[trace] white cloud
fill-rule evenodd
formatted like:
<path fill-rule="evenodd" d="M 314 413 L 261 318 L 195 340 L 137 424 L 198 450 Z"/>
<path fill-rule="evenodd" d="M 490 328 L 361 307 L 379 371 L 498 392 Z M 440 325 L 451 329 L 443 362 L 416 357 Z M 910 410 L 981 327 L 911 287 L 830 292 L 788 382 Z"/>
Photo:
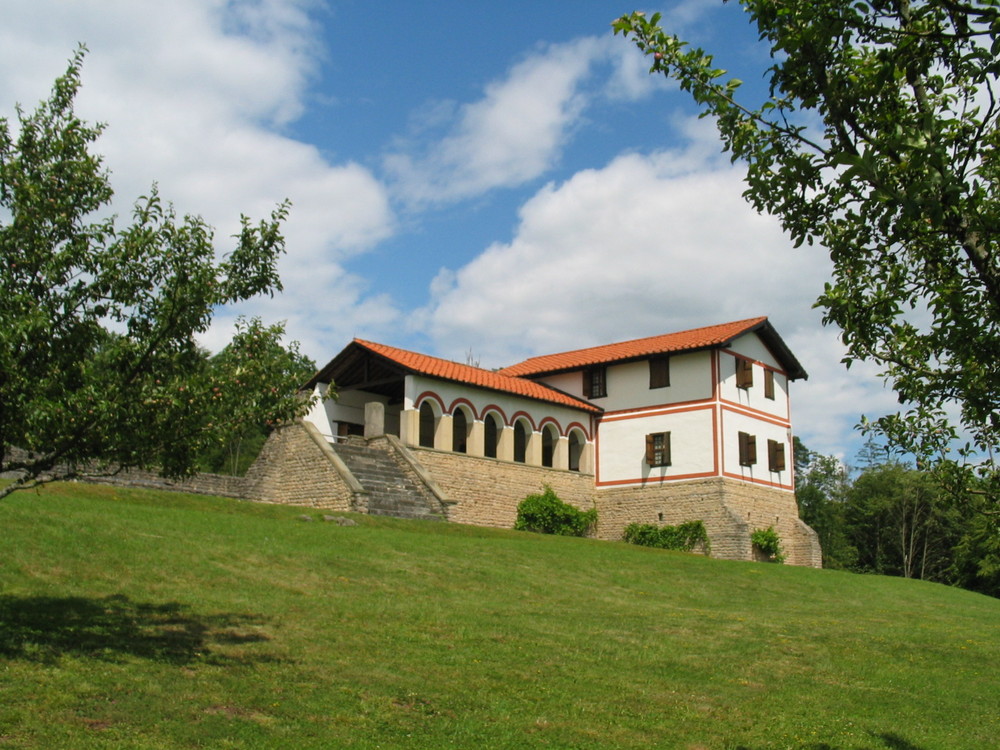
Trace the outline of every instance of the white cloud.
<path fill-rule="evenodd" d="M 393 175 L 401 199 L 413 206 L 445 203 L 479 195 L 493 188 L 515 186 L 541 176 L 555 164 L 589 103 L 597 96 L 634 100 L 664 85 L 648 75 L 648 66 L 638 51 L 611 36 L 580 38 L 570 42 L 545 46 L 512 67 L 504 79 L 488 84 L 481 99 L 458 107 L 442 101 L 428 111 L 420 123 L 420 130 L 435 126 L 449 129 L 441 139 L 421 147 L 414 138 L 401 142 L 385 159 L 386 170 Z M 589 90 L 586 85 L 596 65 L 609 62 L 614 68 L 603 90 Z"/>
<path fill-rule="evenodd" d="M 287 318 L 290 336 L 306 343 L 336 320 L 337 335 L 364 326 L 365 316 L 376 322 L 398 314 L 384 298 L 367 299 L 365 282 L 345 274 L 339 264 L 346 258 L 369 248 L 395 231 L 385 187 L 365 168 L 355 163 L 330 164 L 315 146 L 288 138 L 281 130 L 299 114 L 321 50 L 311 12 L 313 0 L 173 0 L 169 3 L 104 0 L 0 2 L 5 21 L 0 30 L 0 102 L 21 101 L 28 110 L 44 97 L 79 41 L 88 44 L 77 110 L 84 119 L 109 123 L 95 150 L 105 155 L 117 196 L 116 212 L 127 217 L 131 202 L 157 182 L 163 198 L 174 203 L 179 213 L 198 213 L 217 229 L 217 245 L 224 252 L 243 212 L 255 220 L 267 217 L 279 201 L 288 198 L 293 204 L 285 230 L 288 251 L 280 266 L 285 285 L 285 295 L 244 304 L 239 311 L 273 320 Z M 221 332 L 234 311 L 223 311 L 219 328 L 204 339 L 212 346 L 225 340 Z M 313 357 L 327 354 L 329 341 L 320 349 L 305 348 Z"/>
<path fill-rule="evenodd" d="M 617 341 L 767 314 L 813 378 L 796 385 L 793 396 L 797 428 L 814 451 L 844 453 L 843 436 L 868 406 L 882 406 L 885 399 L 880 381 L 846 372 L 839 364 L 842 349 L 833 332 L 823 331 L 811 306 L 828 274 L 829 262 L 818 250 L 793 250 L 775 220 L 755 214 L 743 201 L 740 173 L 706 148 L 710 137 L 698 126 L 691 132 L 699 135 L 687 150 L 620 156 L 603 168 L 579 172 L 564 184 L 546 186 L 522 207 L 516 235 L 509 243 L 496 243 L 463 268 L 441 271 L 432 290 L 432 301 L 416 321 L 429 331 L 444 355 L 459 359 L 470 349 L 488 366 L 508 364 L 530 355 Z"/>

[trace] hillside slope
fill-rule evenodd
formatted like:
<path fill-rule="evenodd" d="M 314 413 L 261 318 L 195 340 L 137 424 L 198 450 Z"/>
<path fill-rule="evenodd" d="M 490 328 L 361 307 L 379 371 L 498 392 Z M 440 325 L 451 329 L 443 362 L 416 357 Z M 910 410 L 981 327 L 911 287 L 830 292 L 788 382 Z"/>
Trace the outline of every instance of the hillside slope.
<path fill-rule="evenodd" d="M 81 485 L 58 485 L 9 497 L 0 507 L 0 748 L 484 748 L 771 748 L 935 750 L 994 747 L 1000 732 L 1000 630 L 1000 600 L 921 582 L 761 564 L 729 562 L 611 543 L 444 524 L 355 516 L 356 526 L 298 519 L 306 510 L 184 495 Z"/>

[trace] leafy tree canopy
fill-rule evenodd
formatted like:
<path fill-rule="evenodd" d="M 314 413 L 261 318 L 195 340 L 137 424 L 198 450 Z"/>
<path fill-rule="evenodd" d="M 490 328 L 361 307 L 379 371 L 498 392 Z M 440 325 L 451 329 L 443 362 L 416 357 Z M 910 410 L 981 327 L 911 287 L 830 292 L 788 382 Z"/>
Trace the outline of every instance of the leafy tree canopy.
<path fill-rule="evenodd" d="M 17 108 L 17 128 L 0 119 L 0 471 L 18 471 L 20 479 L 0 489 L 0 495 L 53 478 L 108 473 L 131 467 L 157 468 L 170 477 L 192 473 L 198 456 L 253 423 L 291 419 L 308 406 L 297 394 L 299 352 L 281 346 L 282 326 L 266 326 L 258 320 L 240 320 L 234 337 L 221 355 L 210 359 L 195 343 L 195 335 L 208 330 L 215 308 L 281 289 L 276 266 L 285 245 L 279 227 L 289 208 L 281 203 L 268 219 L 255 225 L 244 216 L 234 250 L 217 262 L 212 229 L 196 216 L 179 219 L 154 189 L 135 204 L 131 223 L 124 228 L 105 214 L 113 193 L 101 159 L 88 150 L 103 130 L 77 119 L 73 103 L 80 84 L 81 49 L 55 84 L 50 97 L 31 114 Z"/>
<path fill-rule="evenodd" d="M 878 363 L 903 405 L 900 412 L 863 425 L 924 464 L 933 463 L 957 485 L 971 483 L 971 470 L 950 459 L 949 451 L 960 433 L 972 437 L 960 453 L 979 462 L 987 492 L 996 500 L 1000 483 L 991 457 L 1000 439 L 1000 204 L 997 195 L 1000 166 L 997 83 L 1000 66 L 1000 4 L 995 0 L 739 0 L 772 53 L 768 96 L 762 102 L 744 102 L 739 80 L 729 80 L 706 53 L 661 30 L 658 17 L 634 13 L 614 21 L 614 30 L 632 39 L 652 60 L 652 71 L 677 79 L 706 115 L 715 117 L 725 150 L 747 166 L 745 198 L 758 210 L 777 216 L 796 246 L 816 243 L 828 249 L 835 270 L 818 300 L 825 322 L 839 325 L 848 352 L 845 363 L 866 359 Z"/>

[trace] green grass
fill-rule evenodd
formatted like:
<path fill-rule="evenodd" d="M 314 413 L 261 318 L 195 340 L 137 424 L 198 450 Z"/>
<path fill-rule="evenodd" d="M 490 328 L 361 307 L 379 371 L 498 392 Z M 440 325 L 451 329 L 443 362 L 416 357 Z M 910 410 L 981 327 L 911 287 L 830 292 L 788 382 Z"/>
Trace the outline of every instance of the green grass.
<path fill-rule="evenodd" d="M 15 493 L 0 504 L 0 748 L 717 748 L 774 748 L 919 750 L 994 747 L 1000 732 L 1000 600 L 922 582 L 719 560 L 592 540 L 355 516 L 357 527 L 297 520 L 303 510 L 194 496 L 81 485 L 54 485 L 36 493 Z"/>

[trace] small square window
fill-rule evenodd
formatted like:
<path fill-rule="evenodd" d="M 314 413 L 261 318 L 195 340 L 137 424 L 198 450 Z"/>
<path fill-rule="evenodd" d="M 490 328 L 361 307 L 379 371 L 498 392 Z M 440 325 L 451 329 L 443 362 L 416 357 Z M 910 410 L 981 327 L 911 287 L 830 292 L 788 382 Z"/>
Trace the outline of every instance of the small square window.
<path fill-rule="evenodd" d="M 584 396 L 589 399 L 607 397 L 606 368 L 602 367 L 597 367 L 584 371 L 583 376 Z"/>
<path fill-rule="evenodd" d="M 662 388 L 670 386 L 670 357 L 656 357 L 649 360 L 649 385 L 650 389 Z"/>
<path fill-rule="evenodd" d="M 739 446 L 739 463 L 743 466 L 751 466 L 755 464 L 757 460 L 756 451 L 756 436 L 743 432 L 738 432 Z"/>
<path fill-rule="evenodd" d="M 753 384 L 753 362 L 749 359 L 742 357 L 736 357 L 736 384 L 738 388 L 749 389 Z"/>
<path fill-rule="evenodd" d="M 646 463 L 650 466 L 667 466 L 671 465 L 671 453 L 670 432 L 646 434 Z"/>

